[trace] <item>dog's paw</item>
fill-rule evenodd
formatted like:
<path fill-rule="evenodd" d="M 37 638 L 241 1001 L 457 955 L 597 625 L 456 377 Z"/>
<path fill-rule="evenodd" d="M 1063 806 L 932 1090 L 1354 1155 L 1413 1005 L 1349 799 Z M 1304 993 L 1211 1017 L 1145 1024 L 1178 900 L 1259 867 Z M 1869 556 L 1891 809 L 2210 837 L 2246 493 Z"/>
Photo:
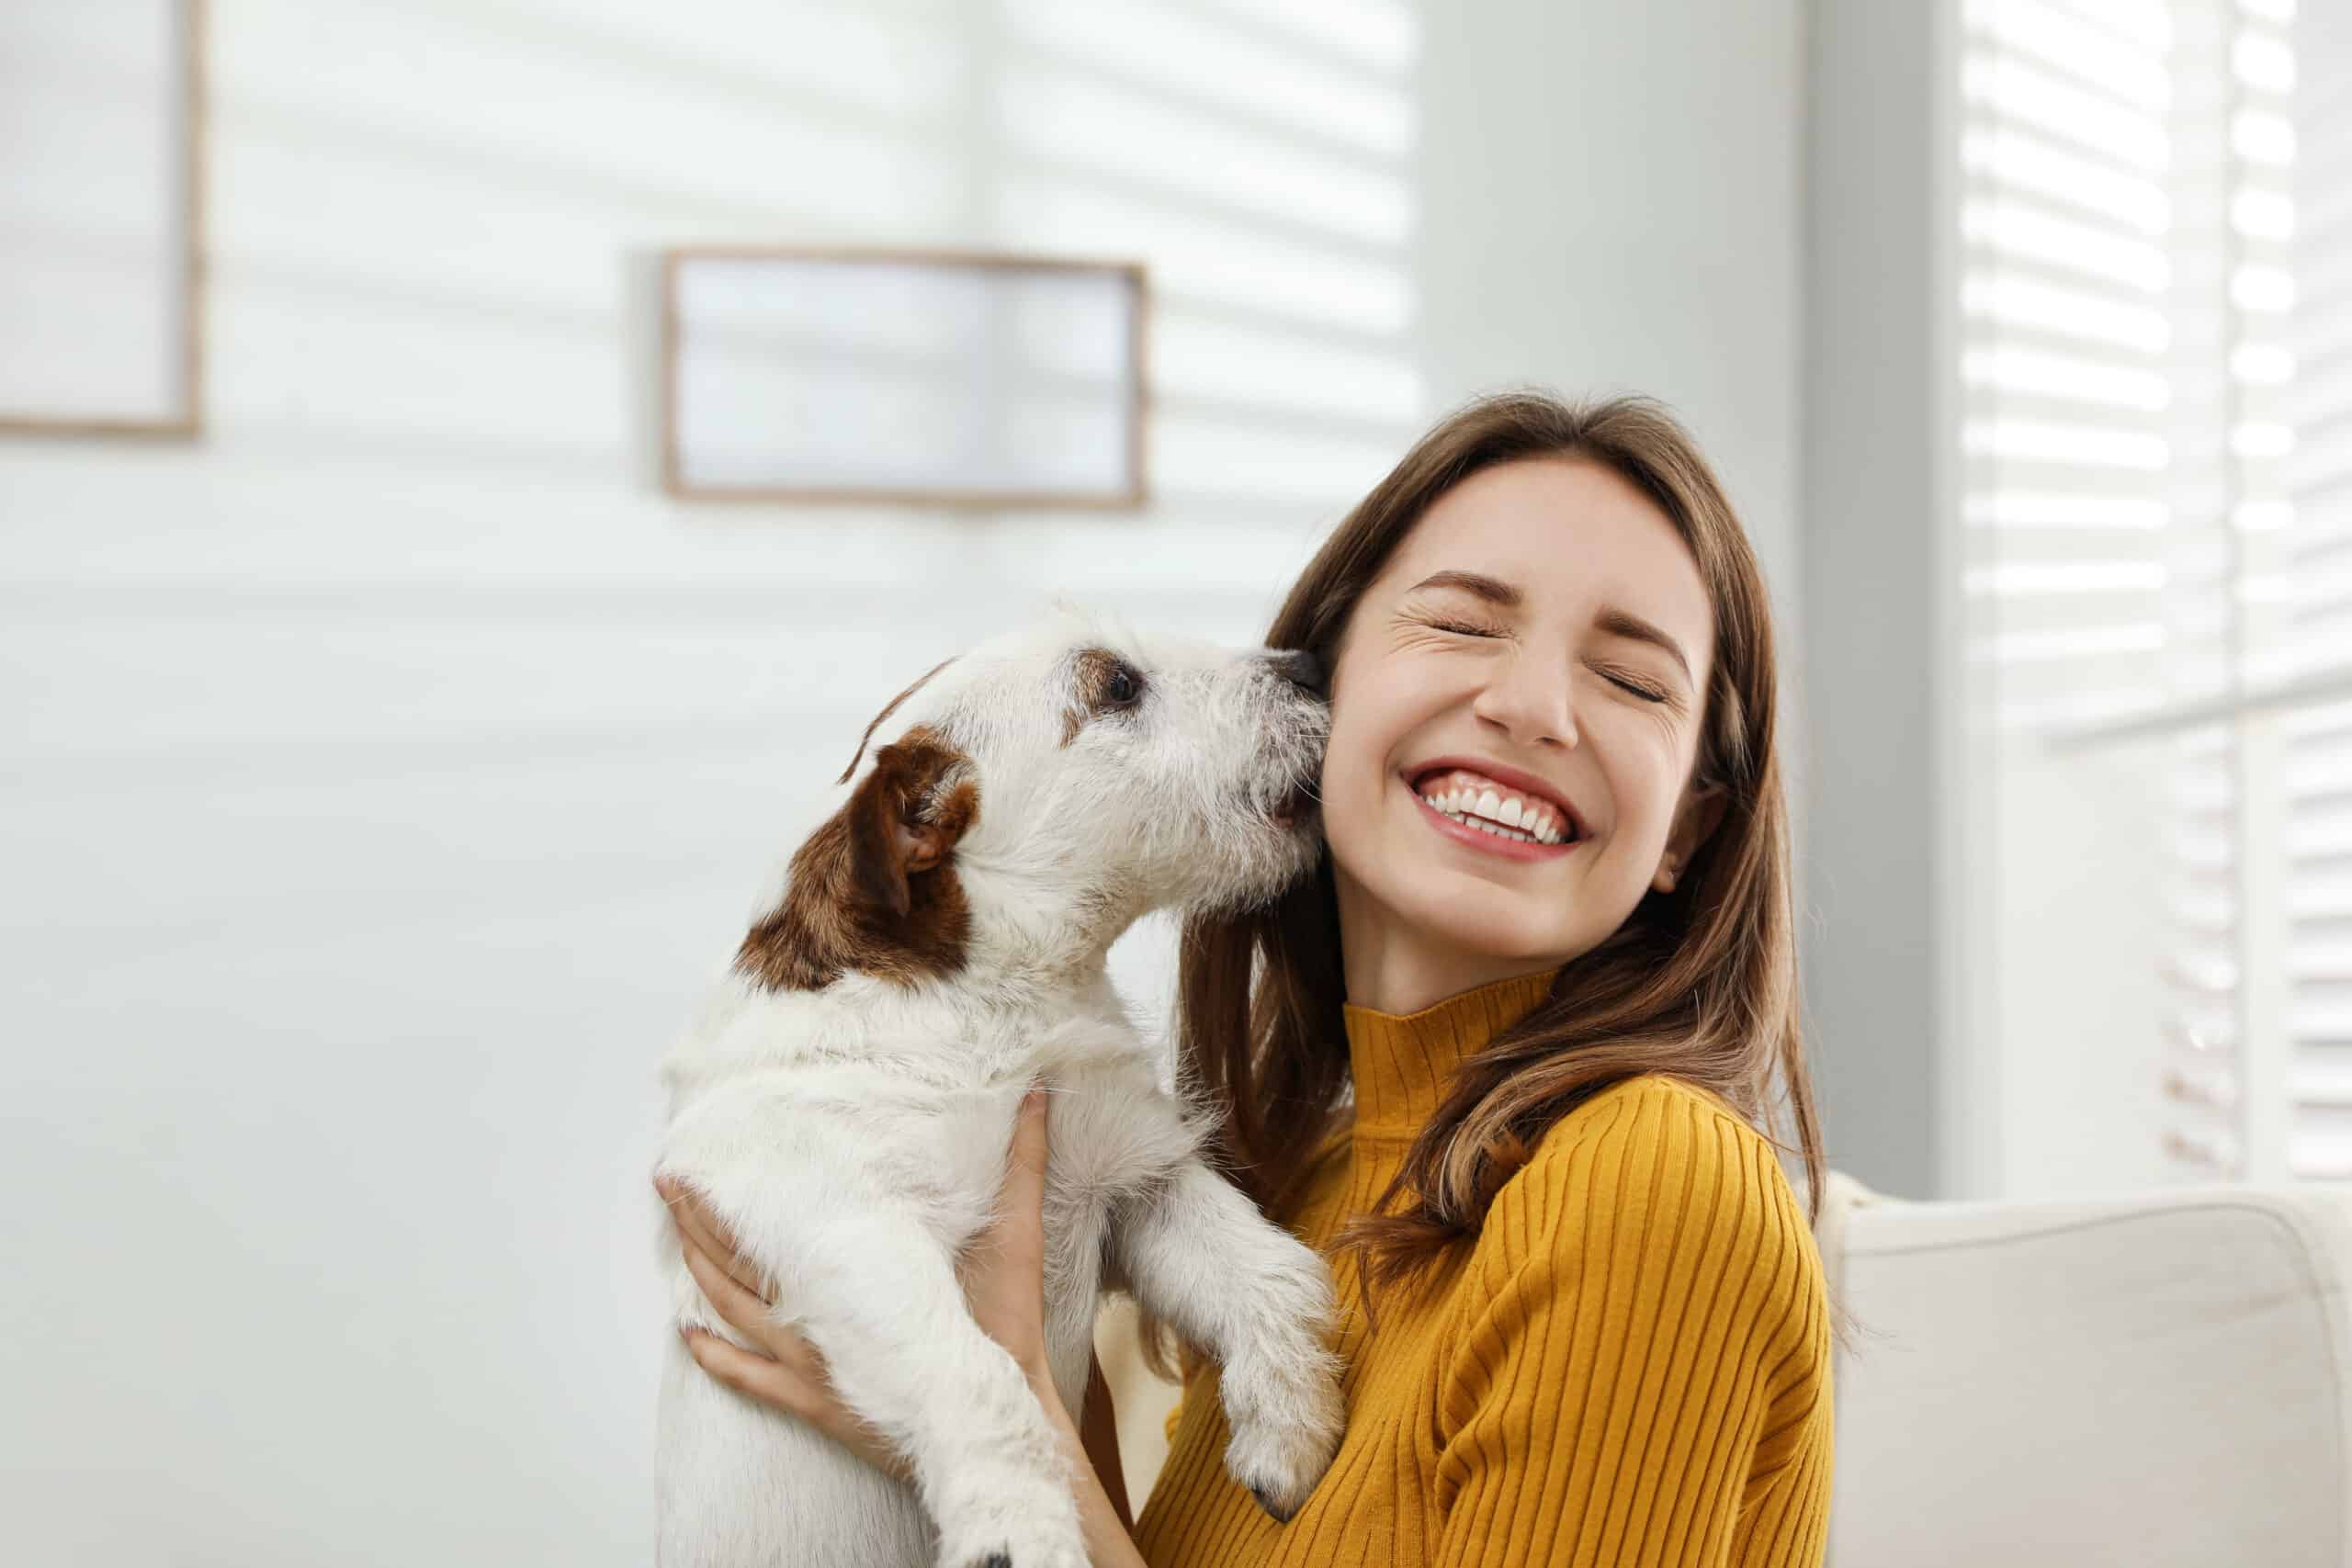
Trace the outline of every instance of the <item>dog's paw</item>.
<path fill-rule="evenodd" d="M 1319 1378 L 1302 1387 L 1292 1401 L 1275 1403 L 1232 1422 L 1233 1434 L 1224 1458 L 1227 1472 L 1252 1495 L 1269 1516 L 1284 1524 L 1295 1516 L 1331 1463 L 1339 1446 L 1344 1417 L 1343 1401 L 1336 1383 Z"/>
<path fill-rule="evenodd" d="M 980 1556 L 951 1563 L 943 1559 L 943 1568 L 1027 1568 L 1027 1563 L 1037 1562 L 1044 1568 L 1089 1568 L 1082 1548 L 1067 1552 L 1056 1550 L 1035 1557 L 1017 1555 L 1010 1547 L 988 1551 Z"/>
<path fill-rule="evenodd" d="M 967 1527 L 943 1536 L 939 1568 L 1088 1568 L 1088 1561 L 1073 1508 L 1069 1518 L 1048 1521 L 999 1519 L 992 1525 L 977 1520 Z"/>

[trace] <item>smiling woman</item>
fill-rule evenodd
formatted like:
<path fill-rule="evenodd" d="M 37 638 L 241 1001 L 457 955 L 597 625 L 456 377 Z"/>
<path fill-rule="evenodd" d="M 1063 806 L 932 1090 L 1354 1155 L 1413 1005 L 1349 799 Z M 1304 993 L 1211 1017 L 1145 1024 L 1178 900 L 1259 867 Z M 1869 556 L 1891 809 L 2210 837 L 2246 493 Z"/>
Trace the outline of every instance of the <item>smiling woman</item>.
<path fill-rule="evenodd" d="M 1775 748 L 1774 660 L 1768 597 L 1749 542 L 1694 443 L 1658 404 L 1634 398 L 1577 406 L 1521 393 L 1473 403 L 1431 430 L 1334 533 L 1293 590 L 1266 642 L 1311 653 L 1329 670 L 1333 727 L 1321 773 L 1325 862 L 1276 906 L 1187 929 L 1180 975 L 1182 1069 L 1222 1115 L 1227 1168 L 1253 1199 L 1334 1264 L 1350 1420 L 1338 1459 L 1297 1516 L 1278 1525 L 1225 1474 L 1218 1373 L 1159 1325 L 1145 1325 L 1149 1353 L 1177 1352 L 1186 1377 L 1168 1458 L 1134 1533 L 1150 1564 L 1817 1562 L 1824 1546 L 1830 1475 L 1829 1309 L 1817 1251 L 1767 1130 L 1785 1111 L 1810 1188 L 1818 1188 L 1820 1143 L 1798 1028 L 1786 811 Z"/>

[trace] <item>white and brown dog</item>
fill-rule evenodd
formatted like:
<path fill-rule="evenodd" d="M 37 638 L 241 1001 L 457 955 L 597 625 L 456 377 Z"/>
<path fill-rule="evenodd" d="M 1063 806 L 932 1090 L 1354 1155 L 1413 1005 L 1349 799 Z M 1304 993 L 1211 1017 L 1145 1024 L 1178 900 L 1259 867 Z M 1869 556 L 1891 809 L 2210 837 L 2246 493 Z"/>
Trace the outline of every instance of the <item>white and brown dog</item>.
<path fill-rule="evenodd" d="M 1081 1407 L 1100 1291 L 1125 1289 L 1221 1362 L 1229 1472 L 1280 1519 L 1295 1514 L 1332 1458 L 1344 1416 L 1329 1334 L 1332 1287 L 1319 1258 L 1271 1223 L 1202 1159 L 1203 1120 L 1171 1095 L 1107 978 L 1105 952 L 1147 910 L 1237 908 L 1269 899 L 1316 862 L 1310 794 L 1329 722 L 1307 655 L 1147 643 L 1064 605 L 1046 620 L 939 666 L 875 719 L 899 723 L 846 802 L 793 855 L 780 902 L 753 927 L 706 1014 L 664 1058 L 670 1112 L 659 1168 L 700 1192 L 768 1279 L 775 1313 L 825 1356 L 838 1393 L 910 1458 L 913 1493 L 799 1422 L 740 1397 L 702 1371 L 671 1334 L 660 1404 L 657 1531 L 663 1568 L 840 1568 L 937 1562 L 947 1568 L 1084 1568 L 1069 1476 L 1046 1417 L 1012 1360 L 970 1317 L 954 1265 L 993 1213 L 1019 1100 L 1035 1081 L 1054 1091 L 1045 1202 L 1046 1336 L 1053 1377 L 1068 1410 Z M 661 1249 L 679 1322 L 734 1337 L 692 1282 L 664 1214 Z"/>

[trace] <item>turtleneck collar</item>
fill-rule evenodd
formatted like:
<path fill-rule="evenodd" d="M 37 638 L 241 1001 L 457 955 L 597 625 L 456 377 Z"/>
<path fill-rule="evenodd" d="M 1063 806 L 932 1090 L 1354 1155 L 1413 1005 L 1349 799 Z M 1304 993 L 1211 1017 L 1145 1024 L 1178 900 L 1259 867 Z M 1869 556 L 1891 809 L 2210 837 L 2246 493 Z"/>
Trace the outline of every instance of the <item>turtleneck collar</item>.
<path fill-rule="evenodd" d="M 1455 1067 L 1545 999 L 1559 968 L 1506 978 L 1458 994 L 1414 1013 L 1398 1015 L 1349 1004 L 1342 1008 L 1355 1089 L 1355 1136 L 1408 1139 L 1417 1134 L 1447 1094 Z"/>

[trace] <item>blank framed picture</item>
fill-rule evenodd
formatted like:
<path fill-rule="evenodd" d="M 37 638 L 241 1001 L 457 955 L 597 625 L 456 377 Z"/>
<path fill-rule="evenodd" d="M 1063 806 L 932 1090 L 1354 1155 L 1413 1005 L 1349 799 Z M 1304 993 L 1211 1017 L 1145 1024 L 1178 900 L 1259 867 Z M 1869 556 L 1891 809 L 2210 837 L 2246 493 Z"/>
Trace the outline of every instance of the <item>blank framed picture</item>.
<path fill-rule="evenodd" d="M 664 474 L 670 493 L 690 499 L 1021 507 L 1136 508 L 1146 499 L 1144 378 L 1148 287 L 1140 265 L 950 252 L 709 248 L 670 251 L 663 265 Z"/>
<path fill-rule="evenodd" d="M 25 0 L 0 6 L 0 429 L 51 434 L 194 435 L 200 426 L 200 0 Z"/>

